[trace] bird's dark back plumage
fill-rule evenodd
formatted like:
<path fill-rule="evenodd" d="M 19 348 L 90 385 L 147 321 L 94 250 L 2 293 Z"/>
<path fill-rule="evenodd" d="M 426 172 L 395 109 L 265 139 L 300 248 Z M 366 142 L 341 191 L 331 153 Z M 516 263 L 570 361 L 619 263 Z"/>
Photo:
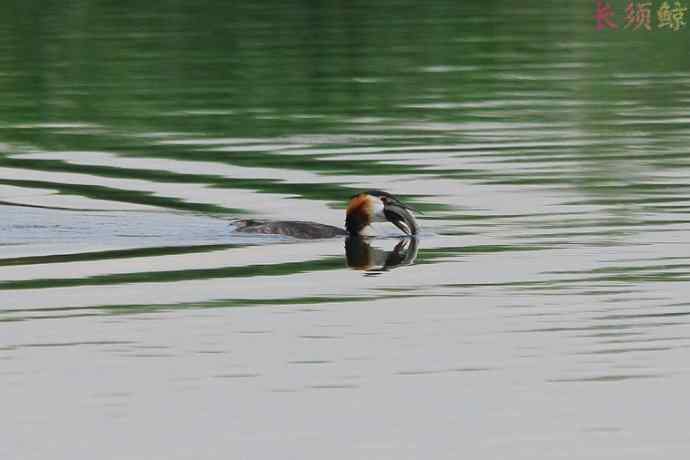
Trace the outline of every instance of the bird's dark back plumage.
<path fill-rule="evenodd" d="M 289 236 L 296 238 L 308 239 L 329 238 L 348 235 L 346 231 L 337 227 L 313 222 L 303 221 L 266 221 L 250 219 L 238 220 L 233 222 L 238 232 L 260 234 L 277 234 Z"/>

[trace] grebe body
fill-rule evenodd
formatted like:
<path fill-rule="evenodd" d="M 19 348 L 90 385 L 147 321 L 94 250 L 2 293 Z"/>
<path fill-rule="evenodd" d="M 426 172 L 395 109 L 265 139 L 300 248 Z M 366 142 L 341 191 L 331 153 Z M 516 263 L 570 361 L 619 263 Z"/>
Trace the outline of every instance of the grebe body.
<path fill-rule="evenodd" d="M 362 236 L 369 225 L 374 222 L 391 222 L 407 235 L 412 236 L 417 234 L 418 227 L 414 217 L 409 211 L 416 211 L 389 193 L 377 190 L 372 190 L 357 194 L 350 199 L 346 211 L 345 229 L 329 225 L 304 221 L 273 221 L 249 219 L 232 221 L 236 231 L 246 233 L 284 235 L 296 238 L 307 239 L 332 238 L 342 236 Z"/>
<path fill-rule="evenodd" d="M 348 232 L 338 227 L 313 222 L 301 221 L 273 221 L 248 219 L 232 222 L 236 227 L 235 231 L 246 233 L 263 234 L 271 234 L 291 236 L 295 238 L 308 239 L 329 238 L 348 235 Z"/>

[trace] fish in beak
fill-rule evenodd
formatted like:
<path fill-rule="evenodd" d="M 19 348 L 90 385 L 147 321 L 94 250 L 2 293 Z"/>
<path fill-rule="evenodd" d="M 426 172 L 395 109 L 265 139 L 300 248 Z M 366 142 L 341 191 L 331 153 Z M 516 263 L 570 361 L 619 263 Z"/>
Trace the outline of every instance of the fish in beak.
<path fill-rule="evenodd" d="M 387 220 L 392 223 L 406 234 L 409 235 L 416 235 L 417 231 L 417 227 L 416 222 L 413 216 L 406 208 L 396 205 L 391 205 L 384 208 L 384 214 Z"/>
<path fill-rule="evenodd" d="M 420 212 L 413 208 L 400 202 L 397 198 L 389 197 L 384 200 L 384 207 L 383 212 L 386 219 L 397 227 L 402 231 L 409 236 L 417 235 L 418 227 L 415 218 L 409 211 Z"/>

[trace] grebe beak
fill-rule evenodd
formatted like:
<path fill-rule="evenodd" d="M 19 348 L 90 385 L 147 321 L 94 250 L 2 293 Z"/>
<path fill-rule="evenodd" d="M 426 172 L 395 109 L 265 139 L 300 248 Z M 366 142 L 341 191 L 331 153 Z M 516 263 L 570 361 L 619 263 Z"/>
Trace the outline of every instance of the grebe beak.
<path fill-rule="evenodd" d="M 417 234 L 417 225 L 414 217 L 408 210 L 415 212 L 420 212 L 413 208 L 402 203 L 398 200 L 389 198 L 385 204 L 383 212 L 387 220 L 392 223 L 410 237 Z"/>

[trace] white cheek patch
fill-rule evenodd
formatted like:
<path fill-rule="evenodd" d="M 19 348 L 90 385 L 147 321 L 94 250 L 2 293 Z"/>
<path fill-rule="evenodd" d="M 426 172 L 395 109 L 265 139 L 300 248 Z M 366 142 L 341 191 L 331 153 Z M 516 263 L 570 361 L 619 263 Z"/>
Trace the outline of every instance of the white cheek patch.
<path fill-rule="evenodd" d="M 386 222 L 387 220 L 384 213 L 384 205 L 380 199 L 373 199 L 372 202 L 373 210 L 373 214 L 372 212 L 374 222 Z"/>

